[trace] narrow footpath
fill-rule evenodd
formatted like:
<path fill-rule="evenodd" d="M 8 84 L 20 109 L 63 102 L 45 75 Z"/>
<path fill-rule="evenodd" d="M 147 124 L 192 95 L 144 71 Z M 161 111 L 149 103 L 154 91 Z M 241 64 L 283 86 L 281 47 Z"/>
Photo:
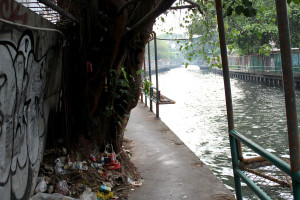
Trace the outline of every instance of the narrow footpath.
<path fill-rule="evenodd" d="M 137 107 L 132 110 L 129 122 L 125 134 L 125 138 L 132 140 L 133 152 L 133 156 L 132 161 L 141 173 L 144 182 L 142 186 L 137 188 L 129 194 L 129 200 L 180 200 L 184 199 L 195 200 L 230 200 L 235 199 L 233 195 L 225 186 L 208 168 L 186 145 L 182 143 L 180 139 L 160 120 L 155 119 L 155 115 L 146 107 L 142 103 L 138 103 Z"/>

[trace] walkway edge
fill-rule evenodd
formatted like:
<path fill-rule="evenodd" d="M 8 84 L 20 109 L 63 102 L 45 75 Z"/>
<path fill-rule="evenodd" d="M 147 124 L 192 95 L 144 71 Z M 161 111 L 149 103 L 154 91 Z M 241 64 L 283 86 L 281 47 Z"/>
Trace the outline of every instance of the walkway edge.
<path fill-rule="evenodd" d="M 167 125 L 160 120 L 155 119 L 155 115 L 146 108 L 143 104 L 139 103 L 132 111 L 125 135 L 126 138 L 132 140 L 133 152 L 133 156 L 132 161 L 139 170 L 144 180 L 143 186 L 137 189 L 129 195 L 129 200 L 138 200 L 155 199 L 159 200 L 172 199 L 189 199 L 193 200 L 197 199 L 201 200 L 235 199 L 233 195 L 229 190 L 189 148 L 181 141 Z"/>

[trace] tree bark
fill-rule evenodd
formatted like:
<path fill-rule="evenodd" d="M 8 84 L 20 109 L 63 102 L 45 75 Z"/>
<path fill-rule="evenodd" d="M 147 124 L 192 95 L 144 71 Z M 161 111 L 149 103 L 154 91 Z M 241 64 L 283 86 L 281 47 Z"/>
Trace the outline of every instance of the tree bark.
<path fill-rule="evenodd" d="M 123 136 L 130 112 L 137 104 L 141 89 L 141 75 L 136 73 L 142 68 L 144 59 L 145 45 L 147 44 L 155 18 L 172 6 L 174 0 L 133 0 L 129 1 L 121 0 L 91 0 L 86 3 L 72 3 L 72 8 L 67 9 L 73 11 L 73 15 L 80 21 L 79 25 L 69 32 L 70 38 L 74 38 L 70 42 L 70 46 L 66 50 L 66 55 L 68 55 L 65 73 L 66 83 L 64 94 L 67 107 L 66 115 L 71 123 L 68 133 L 73 135 L 65 138 L 73 138 L 72 143 L 76 142 L 82 135 L 88 140 L 98 146 L 109 143 L 113 145 L 116 152 L 121 151 Z M 60 7 L 64 8 L 64 1 L 62 1 Z M 63 31 L 68 32 L 69 27 Z"/>

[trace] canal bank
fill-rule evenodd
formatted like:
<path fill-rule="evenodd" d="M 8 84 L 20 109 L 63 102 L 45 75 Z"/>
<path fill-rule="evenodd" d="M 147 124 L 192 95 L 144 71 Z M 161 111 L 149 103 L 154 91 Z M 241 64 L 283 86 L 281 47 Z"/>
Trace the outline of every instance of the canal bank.
<path fill-rule="evenodd" d="M 144 181 L 143 186 L 138 188 L 129 195 L 130 200 L 144 199 L 201 199 L 206 200 L 211 199 L 215 200 L 222 199 L 234 199 L 233 195 L 225 186 L 191 150 L 185 146 L 185 144 L 160 120 L 155 119 L 155 115 L 146 108 L 143 104 L 139 103 L 136 108 L 132 110 L 125 137 L 133 141 L 133 156 L 132 161 L 140 171 Z"/>
<path fill-rule="evenodd" d="M 266 83 L 266 84 L 278 86 L 283 86 L 282 76 L 283 75 L 279 73 L 275 74 L 271 73 L 255 72 L 255 70 L 250 70 L 248 71 L 229 71 L 229 76 L 232 78 L 236 78 L 249 81 Z M 295 76 L 294 77 L 294 82 L 295 88 L 299 90 L 300 88 L 300 79 L 299 75 Z M 217 69 L 215 68 L 211 70 L 221 75 L 223 74 L 223 73 L 222 69 Z M 199 68 L 205 70 L 209 70 L 209 68 Z"/>

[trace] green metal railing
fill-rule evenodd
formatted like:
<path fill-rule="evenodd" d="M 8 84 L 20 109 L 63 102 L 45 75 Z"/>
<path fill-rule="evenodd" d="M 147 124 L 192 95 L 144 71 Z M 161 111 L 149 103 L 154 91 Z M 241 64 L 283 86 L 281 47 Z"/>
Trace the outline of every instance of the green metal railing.
<path fill-rule="evenodd" d="M 282 74 L 281 61 L 281 57 L 280 52 L 281 51 L 277 50 L 268 55 L 261 55 L 257 54 L 241 56 L 237 56 L 233 55 L 228 57 L 229 67 L 230 65 L 230 71 L 237 71 L 235 70 L 246 72 L 254 73 L 258 72 L 259 73 L 270 74 L 274 73 L 277 74 Z M 292 63 L 294 76 L 297 72 L 299 76 L 300 68 L 300 55 L 299 48 L 296 48 L 292 49 Z"/>
<path fill-rule="evenodd" d="M 282 69 L 277 67 L 269 66 L 263 66 L 265 67 L 257 66 L 251 66 L 247 68 L 245 66 L 237 65 L 230 65 L 229 67 L 230 71 L 239 72 L 252 73 L 256 74 L 273 75 L 281 76 L 282 74 Z M 296 66 L 294 67 L 293 68 L 293 72 L 295 76 L 300 76 L 300 68 Z"/>
<path fill-rule="evenodd" d="M 152 81 L 151 78 L 151 68 L 150 49 L 150 41 L 154 39 L 155 66 L 156 85 L 156 87 L 152 86 L 150 86 L 150 90 L 149 95 L 142 87 L 142 90 L 144 90 L 141 94 L 141 99 L 143 99 L 142 93 L 145 97 L 145 106 L 147 106 L 147 100 L 149 97 L 150 103 L 150 111 L 153 112 L 153 106 L 152 102 L 155 102 L 156 106 L 156 118 L 159 119 L 159 112 L 160 96 L 160 92 L 158 86 L 158 71 L 157 52 L 157 41 L 156 34 L 153 30 L 150 35 L 150 38 L 148 42 L 148 54 L 149 78 L 150 82 Z M 144 60 L 144 70 L 146 74 L 146 65 Z M 154 92 L 155 90 L 155 94 Z"/>
<path fill-rule="evenodd" d="M 284 85 L 285 102 L 288 136 L 290 156 L 290 165 L 276 156 L 267 151 L 238 132 L 234 129 L 234 125 L 232 99 L 230 82 L 229 71 L 225 33 L 225 29 L 223 19 L 222 0 L 215 0 L 220 44 L 220 49 L 222 61 L 222 66 L 224 82 L 226 105 L 228 123 L 229 137 L 231 150 L 232 162 L 234 177 L 236 196 L 238 200 L 242 200 L 243 198 L 241 183 L 242 179 L 260 199 L 272 199 L 259 187 L 242 171 L 242 167 L 239 165 L 245 161 L 242 155 L 242 143 L 257 153 L 277 167 L 292 178 L 292 192 L 295 200 L 300 200 L 300 155 L 299 140 L 295 93 L 292 55 L 290 43 L 290 38 L 286 0 L 275 0 L 276 6 L 278 26 L 279 37 L 281 53 L 281 58 L 282 74 Z"/>
<path fill-rule="evenodd" d="M 239 160 L 237 159 L 238 153 L 238 149 L 236 145 L 235 145 L 237 141 L 241 142 L 249 148 L 270 162 L 284 172 L 293 179 L 293 181 L 300 183 L 300 173 L 298 173 L 292 174 L 290 165 L 286 162 L 282 160 L 282 159 L 267 151 L 263 148 L 252 141 L 235 130 L 233 129 L 229 131 L 230 137 L 230 141 L 232 153 L 233 162 L 233 166 L 234 174 L 236 175 L 244 181 L 257 195 L 259 197 L 262 199 L 272 199 L 262 190 L 250 179 L 247 176 L 242 170 L 239 165 Z"/>
<path fill-rule="evenodd" d="M 147 93 L 142 87 L 143 91 L 143 93 L 142 91 L 143 96 L 141 96 L 142 99 L 143 97 L 144 96 L 145 106 L 147 106 L 147 99 L 149 99 L 150 103 L 150 111 L 153 112 L 152 102 L 153 104 L 153 101 L 156 105 L 156 118 L 159 119 L 159 112 L 160 96 L 160 90 L 159 92 L 158 88 L 151 86 L 150 89 L 150 91 L 148 95 Z"/>

